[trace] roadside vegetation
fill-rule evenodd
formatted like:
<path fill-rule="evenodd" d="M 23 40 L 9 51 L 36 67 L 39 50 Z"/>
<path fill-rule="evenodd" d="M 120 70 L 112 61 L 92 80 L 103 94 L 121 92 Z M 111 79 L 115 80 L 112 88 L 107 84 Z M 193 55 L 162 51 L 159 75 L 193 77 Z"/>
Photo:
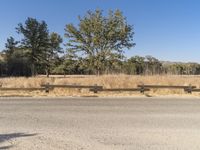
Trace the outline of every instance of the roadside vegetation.
<path fill-rule="evenodd" d="M 133 88 L 142 83 L 148 84 L 173 85 L 187 85 L 191 84 L 199 87 L 199 76 L 187 76 L 190 75 L 200 75 L 200 64 L 196 63 L 186 63 L 161 61 L 155 57 L 149 56 L 142 57 L 140 56 L 126 56 L 125 54 L 127 50 L 131 49 L 136 45 L 134 42 L 134 27 L 128 23 L 126 18 L 120 10 L 112 11 L 111 10 L 106 14 L 101 10 L 97 10 L 93 11 L 89 11 L 84 15 L 78 17 L 78 24 L 69 23 L 64 27 L 65 32 L 64 37 L 55 32 L 50 32 L 47 23 L 30 17 L 23 23 L 16 24 L 16 31 L 20 37 L 16 39 L 10 36 L 5 44 L 5 48 L 0 54 L 0 77 L 0 84 L 4 87 L 38 87 L 42 84 L 48 83 L 53 84 L 71 84 L 92 85 L 96 84 L 101 85 L 105 88 Z M 69 96 L 74 95 L 89 95 L 94 93 L 83 90 L 56 89 L 48 94 L 49 95 Z M 151 94 L 184 94 L 183 90 L 152 90 Z M 30 94 L 35 95 L 47 95 L 44 93 L 35 91 Z M 114 93 L 99 93 L 96 95 L 114 95 Z M 122 95 L 131 95 L 135 93 L 127 92 Z M 6 92 L 0 92 L 0 96 L 6 94 Z M 20 92 L 10 92 L 14 94 L 20 94 Z M 52 77 L 52 75 L 61 75 L 58 77 Z M 21 92 L 23 96 L 25 94 Z"/>
<path fill-rule="evenodd" d="M 89 11 L 83 16 L 78 16 L 79 22 L 77 25 L 70 23 L 65 26 L 65 33 L 64 38 L 56 32 L 50 32 L 47 23 L 44 21 L 39 21 L 34 18 L 29 18 L 23 23 L 19 23 L 16 27 L 16 32 L 20 35 L 17 40 L 12 37 L 9 37 L 5 45 L 5 49 L 1 52 L 0 63 L 0 76 L 8 77 L 13 76 L 27 76 L 25 77 L 35 76 L 39 74 L 45 74 L 48 78 L 50 74 L 63 75 L 69 75 L 73 74 L 80 75 L 92 75 L 115 74 L 140 75 L 196 75 L 200 74 L 200 64 L 194 63 L 163 62 L 154 57 L 150 56 L 140 57 L 142 56 L 125 56 L 125 52 L 136 45 L 133 40 L 134 32 L 133 25 L 129 25 L 126 18 L 120 10 L 113 11 L 109 11 L 107 15 L 101 10 L 97 10 L 95 11 Z"/>

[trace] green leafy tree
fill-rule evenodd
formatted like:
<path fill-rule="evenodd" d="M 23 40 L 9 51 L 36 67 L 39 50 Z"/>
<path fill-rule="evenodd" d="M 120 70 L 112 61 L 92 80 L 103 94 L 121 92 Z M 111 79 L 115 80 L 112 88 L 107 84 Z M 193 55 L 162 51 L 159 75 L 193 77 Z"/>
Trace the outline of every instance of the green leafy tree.
<path fill-rule="evenodd" d="M 145 59 L 146 57 L 146 65 L 145 70 L 146 74 L 150 75 L 159 74 L 160 74 L 162 66 L 162 65 L 159 61 L 159 60 L 154 57 L 150 56 L 146 56 Z"/>
<path fill-rule="evenodd" d="M 144 59 L 145 61 L 145 58 L 140 56 L 135 56 L 130 58 L 129 58 L 127 62 L 128 67 L 127 69 L 127 73 L 130 74 L 135 74 L 139 75 L 144 74 L 145 64 Z"/>
<path fill-rule="evenodd" d="M 13 37 L 11 37 L 7 39 L 7 44 L 6 42 L 5 47 L 6 49 L 4 51 L 6 58 L 6 65 L 7 63 L 6 69 L 7 75 L 12 76 L 29 76 L 30 74 L 30 70 L 27 59 L 23 54 L 23 48 L 22 50 L 18 44 L 20 42 L 16 41 Z"/>
<path fill-rule="evenodd" d="M 108 61 L 117 60 L 121 59 L 125 48 L 129 49 L 135 45 L 133 42 L 133 27 L 127 23 L 126 19 L 123 15 L 121 11 L 117 10 L 115 12 L 111 11 L 109 12 L 108 16 L 103 16 L 103 10 L 97 10 L 93 12 L 89 10 L 86 15 L 82 17 L 79 17 L 79 23 L 77 27 L 72 24 L 66 25 L 65 32 L 66 30 L 65 36 L 68 41 L 66 45 L 67 47 L 67 51 L 72 51 L 76 54 L 83 57 L 88 60 L 88 65 L 87 63 L 88 68 L 92 69 L 94 73 L 98 74 L 102 73 L 103 69 L 106 64 L 106 60 Z"/>
<path fill-rule="evenodd" d="M 16 27 L 18 33 L 23 35 L 23 38 L 21 42 L 23 48 L 26 54 L 26 55 L 30 62 L 31 68 L 31 72 L 32 76 L 35 76 L 37 73 L 37 65 L 43 64 L 45 60 L 46 62 L 46 51 L 48 50 L 49 42 L 49 32 L 47 28 L 47 24 L 43 21 L 40 22 L 33 18 L 28 18 L 25 22 L 25 24 L 20 23 L 17 28 Z"/>
<path fill-rule="evenodd" d="M 54 33 L 54 32 L 49 35 L 49 43 L 48 47 L 46 51 L 46 61 L 43 61 L 45 66 L 45 71 L 48 78 L 50 73 L 51 72 L 58 62 L 58 61 L 62 61 L 59 58 L 59 53 L 63 53 L 63 51 L 60 45 L 62 42 L 63 41 L 60 35 L 56 33 Z"/>
<path fill-rule="evenodd" d="M 17 46 L 19 42 L 18 41 L 14 41 L 16 40 L 12 37 L 9 37 L 7 40 L 7 44 L 6 42 L 5 46 L 6 50 L 5 48 L 4 52 L 6 55 L 6 57 L 7 61 L 8 61 L 14 52 L 17 48 L 19 46 Z"/>

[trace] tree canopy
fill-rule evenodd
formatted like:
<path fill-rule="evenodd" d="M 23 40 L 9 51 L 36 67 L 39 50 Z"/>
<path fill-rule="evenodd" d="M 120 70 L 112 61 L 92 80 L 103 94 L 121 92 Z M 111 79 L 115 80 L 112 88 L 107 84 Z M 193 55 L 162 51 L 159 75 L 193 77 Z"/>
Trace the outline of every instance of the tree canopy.
<path fill-rule="evenodd" d="M 89 10 L 84 17 L 79 17 L 79 24 L 76 26 L 72 24 L 66 25 L 65 32 L 65 36 L 68 41 L 66 45 L 67 49 L 67 52 L 72 52 L 88 60 L 88 67 L 94 71 L 98 74 L 102 72 L 103 67 L 106 65 L 106 61 L 113 61 L 122 59 L 123 55 L 124 49 L 129 49 L 135 45 L 133 42 L 133 34 L 134 34 L 132 26 L 128 24 L 126 19 L 123 15 L 121 11 L 117 10 L 113 12 L 114 11 L 109 11 L 108 16 L 104 16 L 102 10 L 97 10 L 93 12 Z"/>
<path fill-rule="evenodd" d="M 36 66 L 37 68 L 41 61 L 47 60 L 45 58 L 46 52 L 48 49 L 49 37 L 48 39 L 49 32 L 47 28 L 47 23 L 46 25 L 45 21 L 40 22 L 33 18 L 28 18 L 25 22 L 25 24 L 20 23 L 17 28 L 16 27 L 18 33 L 23 35 L 23 39 L 21 41 L 21 47 L 24 51 L 26 55 L 29 59 L 31 66 L 31 72 L 32 76 L 35 76 L 37 74 L 36 70 L 37 72 Z"/>

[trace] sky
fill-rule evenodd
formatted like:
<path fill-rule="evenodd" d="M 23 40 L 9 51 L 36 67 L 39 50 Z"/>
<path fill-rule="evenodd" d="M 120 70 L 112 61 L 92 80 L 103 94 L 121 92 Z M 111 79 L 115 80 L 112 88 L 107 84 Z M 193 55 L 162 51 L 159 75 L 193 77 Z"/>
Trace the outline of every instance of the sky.
<path fill-rule="evenodd" d="M 17 34 L 15 29 L 19 23 L 24 23 L 28 16 L 38 19 L 39 21 L 44 20 L 48 25 L 50 32 L 56 32 L 64 37 L 64 31 L 65 25 L 71 23 L 78 24 L 78 20 L 77 16 L 81 15 L 82 16 L 89 10 L 102 9 L 106 13 L 109 9 L 113 10 L 120 9 L 126 17 L 129 24 L 133 25 L 135 34 L 134 35 L 134 41 L 136 46 L 126 51 L 125 55 L 129 58 L 129 57 L 137 55 L 143 56 L 150 55 L 155 57 L 160 60 L 169 61 L 196 62 L 200 63 L 200 0 L 0 0 L 0 50 L 3 50 L 5 45 L 6 39 L 11 36 L 19 40 L 21 37 Z"/>

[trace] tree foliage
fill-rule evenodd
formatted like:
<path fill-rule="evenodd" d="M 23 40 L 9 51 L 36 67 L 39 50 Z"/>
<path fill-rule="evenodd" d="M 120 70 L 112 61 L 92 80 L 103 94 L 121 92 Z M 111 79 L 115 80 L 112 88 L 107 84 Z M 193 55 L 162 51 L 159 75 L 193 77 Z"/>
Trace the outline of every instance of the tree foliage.
<path fill-rule="evenodd" d="M 45 61 L 43 61 L 44 66 L 45 64 L 45 69 L 47 77 L 49 77 L 49 76 L 51 69 L 52 68 L 56 67 L 56 64 L 59 63 L 60 59 L 59 58 L 59 54 L 64 52 L 62 50 L 62 49 L 60 45 L 62 43 L 62 39 L 60 35 L 56 33 L 52 32 L 49 36 L 48 42 L 49 40 L 48 46 L 45 51 L 45 53 L 44 57 Z"/>
<path fill-rule="evenodd" d="M 82 17 L 79 17 L 79 23 L 77 27 L 71 24 L 66 25 L 65 32 L 66 30 L 65 36 L 68 40 L 66 46 L 68 51 L 83 57 L 87 60 L 87 66 L 95 72 L 102 73 L 103 68 L 106 64 L 105 65 L 106 61 L 111 61 L 118 60 L 122 59 L 123 53 L 125 48 L 129 49 L 135 45 L 133 42 L 133 34 L 134 34 L 132 26 L 127 23 L 126 19 L 123 15 L 121 11 L 117 10 L 115 12 L 111 11 L 109 12 L 108 16 L 103 16 L 103 10 L 97 10 L 94 12 L 88 11 L 86 15 Z"/>
<path fill-rule="evenodd" d="M 46 51 L 48 50 L 49 38 L 48 39 L 49 32 L 47 28 L 47 23 L 46 25 L 45 21 L 40 22 L 33 18 L 28 18 L 25 22 L 25 24 L 20 23 L 17 28 L 16 27 L 18 33 L 23 35 L 23 39 L 21 41 L 21 46 L 24 51 L 26 56 L 29 59 L 31 67 L 31 72 L 32 76 L 34 76 L 38 73 L 35 71 L 37 71 L 36 67 L 42 62 L 46 60 Z"/>

